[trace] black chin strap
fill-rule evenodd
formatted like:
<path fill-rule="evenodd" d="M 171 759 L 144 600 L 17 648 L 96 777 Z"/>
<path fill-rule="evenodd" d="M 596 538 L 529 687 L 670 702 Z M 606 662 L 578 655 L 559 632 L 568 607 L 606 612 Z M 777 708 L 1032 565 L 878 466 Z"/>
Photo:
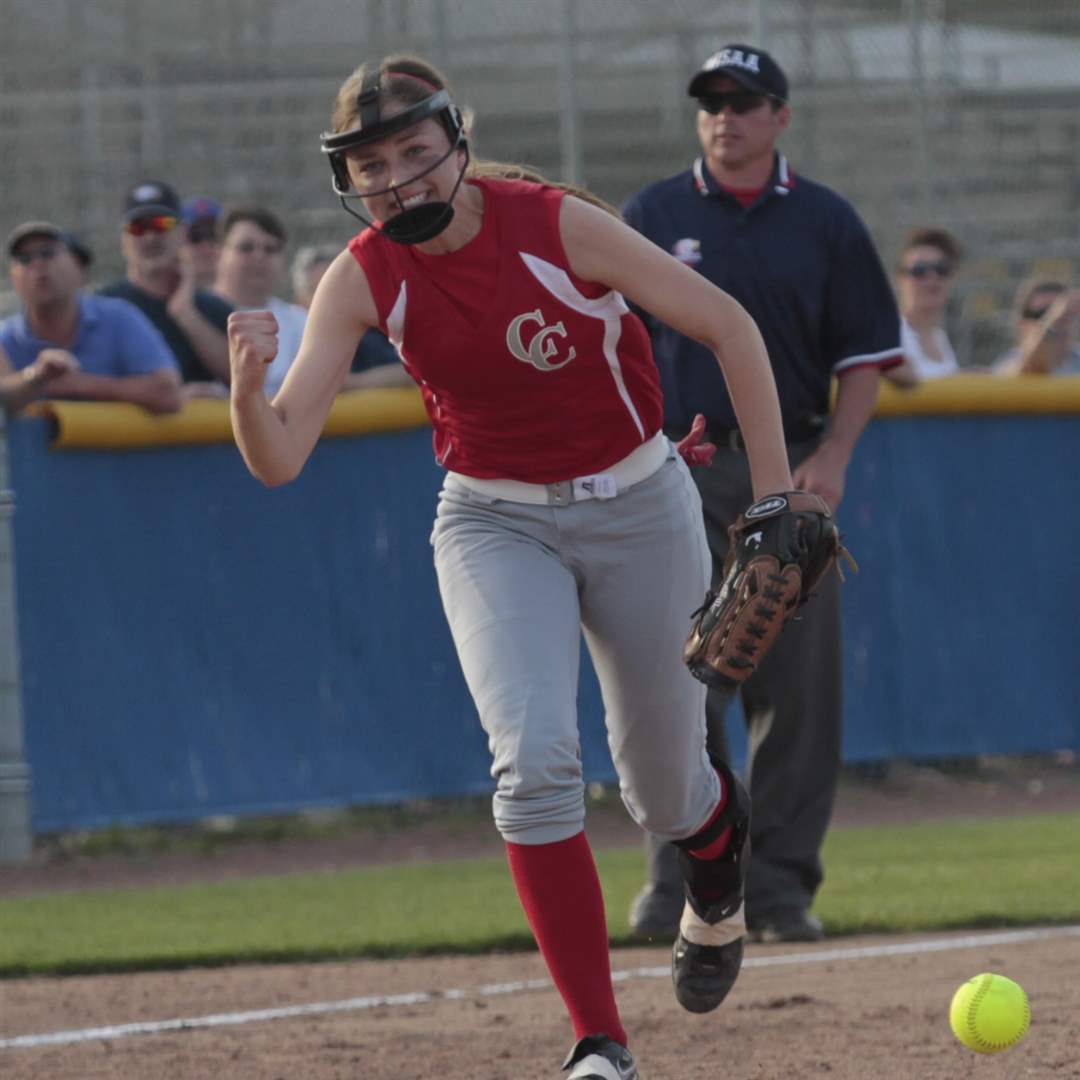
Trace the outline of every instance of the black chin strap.
<path fill-rule="evenodd" d="M 426 203 L 396 215 L 383 224 L 382 233 L 389 239 L 401 244 L 412 245 L 423 243 L 439 235 L 448 227 L 454 216 L 454 208 L 449 202 Z"/>
<path fill-rule="evenodd" d="M 465 157 L 456 182 L 447 202 L 439 200 L 423 203 L 410 209 L 404 209 L 383 223 L 380 231 L 389 239 L 397 243 L 411 245 L 425 242 L 440 234 L 448 227 L 454 216 L 453 202 L 464 180 L 470 159 L 468 144 L 464 143 Z M 339 194 L 339 200 L 346 212 L 370 228 L 375 224 L 373 220 L 352 209 L 347 197 Z M 396 188 L 392 193 L 399 206 L 403 206 L 403 202 Z"/>

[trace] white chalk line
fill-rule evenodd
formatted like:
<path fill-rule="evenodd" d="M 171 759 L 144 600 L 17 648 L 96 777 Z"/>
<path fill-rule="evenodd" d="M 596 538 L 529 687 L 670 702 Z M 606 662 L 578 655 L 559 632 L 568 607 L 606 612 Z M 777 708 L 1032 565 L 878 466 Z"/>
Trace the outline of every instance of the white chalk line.
<path fill-rule="evenodd" d="M 24 1049 L 177 1031 L 204 1029 L 343 1012 L 420 1005 L 440 1001 L 490 997 L 548 989 L 553 985 L 547 978 L 481 985 L 473 989 L 455 989 L 357 997 L 328 1002 L 155 1021 L 141 1022 L 0 1038 L 0 1049 Z M 844 961 L 1001 946 L 1066 937 L 1080 937 L 1080 925 L 968 935 L 911 942 L 855 947 L 842 947 L 747 957 L 742 964 L 744 969 Z M 670 965 L 655 967 L 642 967 L 612 971 L 613 982 L 645 978 L 670 978 Z"/>

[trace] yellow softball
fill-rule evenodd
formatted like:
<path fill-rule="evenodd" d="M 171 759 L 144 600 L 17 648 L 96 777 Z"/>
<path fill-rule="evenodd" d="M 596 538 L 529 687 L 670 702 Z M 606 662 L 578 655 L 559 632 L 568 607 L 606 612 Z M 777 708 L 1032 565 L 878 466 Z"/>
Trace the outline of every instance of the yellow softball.
<path fill-rule="evenodd" d="M 1017 1044 L 1027 1032 L 1030 1022 L 1030 1005 L 1024 989 L 1011 979 L 998 974 L 982 973 L 970 979 L 958 988 L 952 998 L 949 1014 L 951 1028 L 958 1040 L 971 1050 L 989 1054 L 1006 1050 Z"/>

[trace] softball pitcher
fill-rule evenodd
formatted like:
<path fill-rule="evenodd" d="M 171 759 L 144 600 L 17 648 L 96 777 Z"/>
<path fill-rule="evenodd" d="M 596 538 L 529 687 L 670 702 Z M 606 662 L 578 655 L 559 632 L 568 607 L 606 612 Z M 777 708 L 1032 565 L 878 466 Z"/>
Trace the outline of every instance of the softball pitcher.
<path fill-rule="evenodd" d="M 361 335 L 373 326 L 390 336 L 421 391 L 432 423 L 436 458 L 447 470 L 431 539 L 445 612 L 493 757 L 494 811 L 522 907 L 570 1017 L 576 1042 L 564 1064 L 572 1080 L 634 1080 L 639 1077 L 613 995 L 602 893 L 584 830 L 584 798 L 576 710 L 580 634 L 583 630 L 602 689 L 610 747 L 627 810 L 643 828 L 679 846 L 688 901 L 673 956 L 675 995 L 692 1012 L 714 1009 L 732 987 L 741 965 L 743 860 L 750 801 L 730 771 L 705 753 L 704 687 L 690 676 L 680 657 L 691 614 L 709 584 L 710 570 L 700 502 L 684 461 L 661 431 L 661 395 L 647 335 L 624 297 L 712 349 L 723 371 L 745 435 L 756 498 L 792 488 L 775 387 L 758 328 L 735 301 L 636 233 L 584 191 L 526 179 L 515 167 L 471 162 L 462 118 L 440 73 L 418 58 L 399 56 L 361 67 L 341 86 L 323 145 L 342 204 L 367 225 L 339 256 L 319 284 L 298 356 L 272 403 L 262 386 L 277 347 L 276 324 L 269 312 L 236 312 L 229 321 L 233 430 L 250 472 L 271 486 L 298 475 L 320 434 Z"/>

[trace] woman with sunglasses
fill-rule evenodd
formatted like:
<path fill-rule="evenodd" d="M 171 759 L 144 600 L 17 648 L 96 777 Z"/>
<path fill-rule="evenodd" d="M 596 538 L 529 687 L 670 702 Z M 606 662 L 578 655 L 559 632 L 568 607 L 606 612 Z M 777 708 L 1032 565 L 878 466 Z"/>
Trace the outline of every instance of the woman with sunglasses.
<path fill-rule="evenodd" d="M 728 767 L 708 761 L 704 735 L 704 687 L 691 677 L 680 658 L 691 615 L 710 581 L 700 502 L 682 459 L 662 433 L 659 381 L 645 331 L 623 296 L 709 346 L 728 381 L 747 443 L 756 498 L 791 489 L 775 386 L 759 332 L 740 305 L 630 229 L 586 192 L 528 178 L 514 167 L 472 162 L 460 114 L 439 71 L 417 58 L 398 56 L 359 68 L 341 87 L 323 144 L 342 203 L 366 225 L 324 275 L 316 291 L 299 354 L 272 402 L 262 390 L 278 345 L 275 321 L 269 312 L 234 312 L 229 321 L 233 425 L 250 472 L 270 486 L 296 478 L 313 448 L 363 332 L 374 326 L 390 336 L 422 393 L 433 426 L 436 457 L 447 470 L 432 537 L 441 596 L 464 672 L 493 753 L 494 811 L 517 892 L 551 976 L 568 1010 L 577 1040 L 564 1065 L 573 1080 L 635 1080 L 638 1076 L 613 994 L 602 893 L 584 830 L 584 797 L 576 709 L 580 634 L 583 629 L 603 693 L 610 746 L 624 801 L 638 824 L 680 844 L 688 903 L 673 963 L 676 995 L 692 1011 L 715 1009 L 736 980 L 742 956 L 741 892 L 749 800 Z"/>
<path fill-rule="evenodd" d="M 897 385 L 909 387 L 921 382 L 955 374 L 959 371 L 959 364 L 944 325 L 954 274 L 961 257 L 960 244 L 947 230 L 936 227 L 921 227 L 912 231 L 905 240 L 897 267 L 897 294 L 901 317 L 901 340 L 904 362 L 884 372 Z"/>
<path fill-rule="evenodd" d="M 1070 288 L 1066 282 L 1044 277 L 1032 277 L 1021 283 L 1017 290 L 1013 308 L 1012 326 L 1015 344 L 994 362 L 993 373 L 1003 375 L 1042 374 L 1080 374 L 1080 289 Z"/>

